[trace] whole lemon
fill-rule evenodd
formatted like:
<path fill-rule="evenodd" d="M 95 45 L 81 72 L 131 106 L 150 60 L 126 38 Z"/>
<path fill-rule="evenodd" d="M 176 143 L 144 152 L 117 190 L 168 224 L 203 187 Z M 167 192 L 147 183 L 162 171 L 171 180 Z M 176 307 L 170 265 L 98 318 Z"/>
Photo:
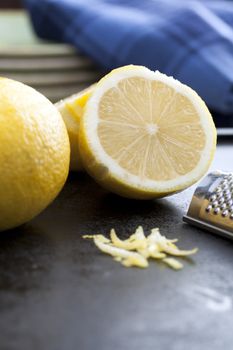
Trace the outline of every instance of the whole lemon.
<path fill-rule="evenodd" d="M 70 154 L 70 148 L 67 131 L 61 116 L 57 110 L 50 101 L 41 94 L 32 88 L 21 83 L 5 78 L 0 78 L 0 231 L 16 227 L 28 221 L 41 212 L 57 195 L 65 183 L 68 174 Z"/>

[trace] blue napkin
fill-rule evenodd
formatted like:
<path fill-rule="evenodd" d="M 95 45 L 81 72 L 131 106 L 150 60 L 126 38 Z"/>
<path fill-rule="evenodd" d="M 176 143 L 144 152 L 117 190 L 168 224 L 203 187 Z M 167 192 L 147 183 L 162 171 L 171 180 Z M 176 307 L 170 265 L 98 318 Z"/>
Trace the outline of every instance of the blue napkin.
<path fill-rule="evenodd" d="M 25 0 L 26 5 L 30 12 L 35 30 L 40 37 L 73 44 L 81 51 L 90 57 L 103 68 L 108 69 L 132 63 L 144 65 L 154 70 L 158 70 L 172 76 L 189 85 L 196 90 L 213 110 L 228 114 L 233 113 L 233 2 L 221 0 L 220 1 L 154 0 Z"/>

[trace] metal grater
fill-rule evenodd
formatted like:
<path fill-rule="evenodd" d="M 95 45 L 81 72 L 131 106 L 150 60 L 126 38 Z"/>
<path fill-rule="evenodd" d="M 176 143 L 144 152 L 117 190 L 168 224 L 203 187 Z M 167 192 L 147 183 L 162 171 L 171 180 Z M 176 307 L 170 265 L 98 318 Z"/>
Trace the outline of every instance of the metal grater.
<path fill-rule="evenodd" d="M 225 237 L 233 239 L 233 173 L 228 173 L 219 171 L 215 171 L 208 174 L 199 185 L 195 191 L 186 216 L 184 214 L 183 220 L 188 223 L 198 226 Z"/>

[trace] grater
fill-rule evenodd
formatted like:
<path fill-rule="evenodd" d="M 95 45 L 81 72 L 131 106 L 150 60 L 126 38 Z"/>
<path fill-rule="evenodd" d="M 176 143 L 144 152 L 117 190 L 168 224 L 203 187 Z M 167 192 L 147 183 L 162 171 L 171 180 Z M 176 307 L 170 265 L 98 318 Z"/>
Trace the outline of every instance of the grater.
<path fill-rule="evenodd" d="M 208 230 L 225 237 L 233 239 L 233 173 L 217 171 L 215 171 L 208 174 L 201 182 L 195 191 L 188 210 L 187 215 L 184 215 L 183 220 L 186 222 Z"/>

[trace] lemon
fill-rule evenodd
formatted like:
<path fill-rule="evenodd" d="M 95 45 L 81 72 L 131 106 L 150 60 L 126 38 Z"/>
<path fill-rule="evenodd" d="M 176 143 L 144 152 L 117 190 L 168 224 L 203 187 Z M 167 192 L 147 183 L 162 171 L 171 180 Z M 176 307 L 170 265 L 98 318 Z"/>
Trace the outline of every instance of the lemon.
<path fill-rule="evenodd" d="M 43 210 L 57 195 L 61 189 L 67 177 L 69 166 L 70 149 L 68 135 L 63 121 L 61 116 L 53 104 L 42 95 L 33 89 L 21 83 L 5 78 L 0 78 L 0 162 L 1 166 L 0 171 L 0 231 L 10 229 L 27 222 Z"/>
<path fill-rule="evenodd" d="M 86 103 L 92 92 L 94 88 L 95 84 L 82 91 L 56 103 L 55 105 L 61 114 L 66 125 L 69 137 L 71 150 L 70 163 L 70 169 L 74 171 L 79 171 L 83 170 L 83 167 L 80 154 L 79 153 L 79 138 L 78 134 L 79 132 L 80 118 L 82 117 L 84 108 Z"/>
<path fill-rule="evenodd" d="M 85 112 L 81 120 L 80 131 L 80 151 L 85 168 L 102 186 L 122 196 L 141 199 L 146 199 L 165 196 L 185 189 L 200 179 L 208 169 L 212 160 L 216 146 L 216 130 L 211 116 L 204 102 L 192 89 L 176 80 L 157 71 L 153 72 L 145 67 L 131 65 L 116 69 L 100 80 L 86 104 Z"/>

